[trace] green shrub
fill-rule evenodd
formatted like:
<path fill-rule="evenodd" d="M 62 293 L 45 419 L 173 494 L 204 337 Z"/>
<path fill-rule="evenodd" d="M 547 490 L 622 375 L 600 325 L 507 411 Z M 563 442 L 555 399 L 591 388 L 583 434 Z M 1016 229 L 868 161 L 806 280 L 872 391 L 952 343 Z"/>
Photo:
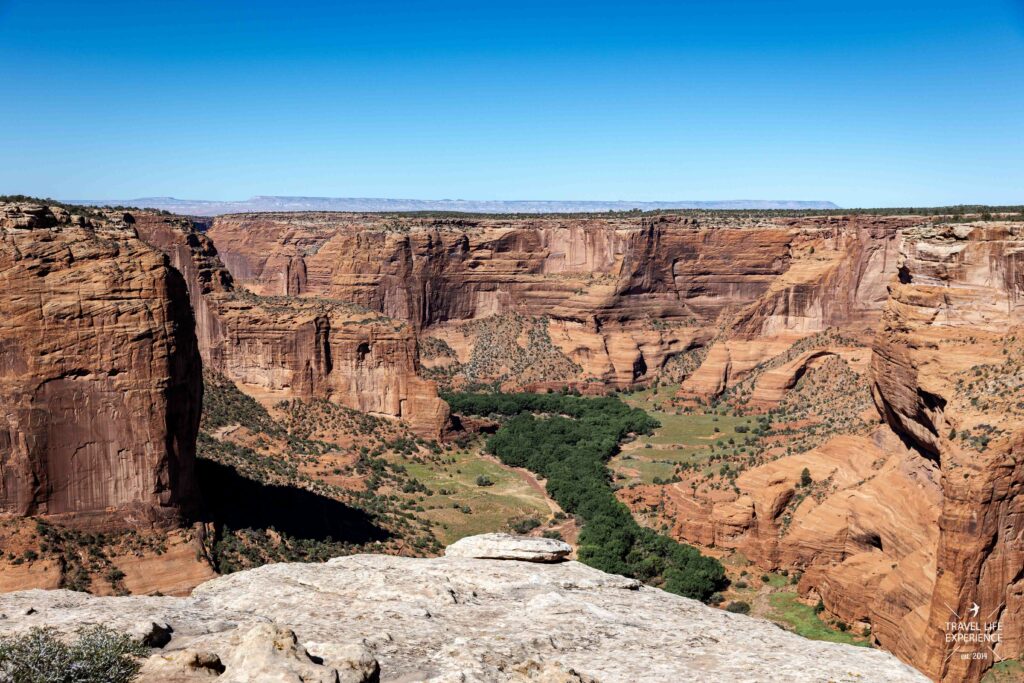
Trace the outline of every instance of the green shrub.
<path fill-rule="evenodd" d="M 511 526 L 512 530 L 519 534 L 525 534 L 540 526 L 541 522 L 535 518 L 531 517 L 515 521 Z"/>
<path fill-rule="evenodd" d="M 732 601 L 725 607 L 726 611 L 741 614 L 749 614 L 751 607 L 746 601 Z"/>
<path fill-rule="evenodd" d="M 809 469 L 805 467 L 802 471 L 800 477 L 800 486 L 805 487 L 810 486 L 813 482 Z"/>
<path fill-rule="evenodd" d="M 479 475 L 476 479 L 476 486 L 486 487 L 491 486 L 495 483 L 488 476 L 484 475 Z"/>
<path fill-rule="evenodd" d="M 24 635 L 0 638 L 0 681 L 15 683 L 127 683 L 134 679 L 140 668 L 138 659 L 147 655 L 150 649 L 100 624 L 79 630 L 78 639 L 70 643 L 62 641 L 54 629 L 35 628 Z"/>

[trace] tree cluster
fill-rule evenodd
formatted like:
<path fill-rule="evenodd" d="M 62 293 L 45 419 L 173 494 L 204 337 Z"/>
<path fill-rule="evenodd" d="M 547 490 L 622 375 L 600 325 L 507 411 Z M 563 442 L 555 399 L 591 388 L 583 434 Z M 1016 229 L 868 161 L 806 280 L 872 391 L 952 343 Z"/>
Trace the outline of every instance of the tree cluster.
<path fill-rule="evenodd" d="M 717 560 L 701 555 L 696 549 L 638 525 L 627 507 L 615 498 L 606 461 L 617 453 L 620 441 L 630 434 L 651 432 L 659 423 L 641 410 L 629 407 L 614 397 L 587 398 L 556 394 L 453 394 L 444 396 L 456 413 L 505 416 L 504 425 L 488 439 L 486 449 L 507 465 L 526 468 L 547 480 L 547 492 L 567 511 L 582 519 L 584 524 L 578 540 L 578 556 L 582 562 L 606 572 L 633 577 L 688 597 L 705 600 L 726 583 L 724 569 Z"/>

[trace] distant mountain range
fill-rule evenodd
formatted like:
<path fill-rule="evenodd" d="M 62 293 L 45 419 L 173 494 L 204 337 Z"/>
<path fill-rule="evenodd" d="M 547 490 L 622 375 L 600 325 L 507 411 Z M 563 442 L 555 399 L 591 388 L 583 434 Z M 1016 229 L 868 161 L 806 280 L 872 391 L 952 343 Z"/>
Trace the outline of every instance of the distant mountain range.
<path fill-rule="evenodd" d="M 246 200 L 228 201 L 179 199 L 172 197 L 155 197 L 109 200 L 65 200 L 69 203 L 96 206 L 124 206 L 158 209 L 186 215 L 211 216 L 230 213 L 324 211 L 369 212 L 400 212 L 423 211 L 427 212 L 506 213 L 577 213 L 640 210 L 645 211 L 661 209 L 780 209 L 796 210 L 839 209 L 836 204 L 826 201 L 756 200 L 696 201 L 585 201 L 475 200 L 444 199 L 438 200 L 269 196 L 256 196 Z"/>

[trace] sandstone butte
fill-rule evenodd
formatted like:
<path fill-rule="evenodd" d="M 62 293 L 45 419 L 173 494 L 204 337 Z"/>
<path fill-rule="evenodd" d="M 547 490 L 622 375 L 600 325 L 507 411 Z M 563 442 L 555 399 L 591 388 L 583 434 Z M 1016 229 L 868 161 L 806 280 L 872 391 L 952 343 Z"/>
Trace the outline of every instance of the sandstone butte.
<path fill-rule="evenodd" d="M 547 562 L 475 558 L 472 548 L 487 556 L 530 557 L 529 541 L 491 538 L 478 542 L 465 538 L 460 551 L 445 557 L 422 559 L 357 554 L 320 564 L 279 563 L 222 577 L 198 586 L 189 597 L 94 597 L 75 592 L 36 590 L 0 595 L 4 631 L 16 633 L 41 625 L 72 633 L 82 623 L 103 623 L 157 646 L 143 666 L 141 679 L 155 683 L 289 681 L 361 683 L 370 681 L 593 683 L 631 683 L 635 681 L 791 681 L 853 683 L 862 681 L 915 682 L 928 679 L 881 650 L 802 639 L 764 620 L 736 615 L 571 561 Z M 550 561 L 548 546 L 537 551 Z"/>
<path fill-rule="evenodd" d="M 270 214 L 217 216 L 205 234 L 183 219 L 145 212 L 90 226 L 57 211 L 6 207 L 4 277 L 18 276 L 18 286 L 0 291 L 0 305 L 18 310 L 24 293 L 23 258 L 80 233 L 85 244 L 125 250 L 91 262 L 76 255 L 56 281 L 81 268 L 93 284 L 132 276 L 147 262 L 178 287 L 161 305 L 183 314 L 182 330 L 191 325 L 182 290 L 191 295 L 197 345 L 168 331 L 147 333 L 157 314 L 137 323 L 120 309 L 110 313 L 118 322 L 137 324 L 145 351 L 131 354 L 132 370 L 151 373 L 138 385 L 158 397 L 116 414 L 134 420 L 150 406 L 167 432 L 194 436 L 196 403 L 158 401 L 183 380 L 195 392 L 196 356 L 256 396 L 321 397 L 408 421 L 423 433 L 441 433 L 448 414 L 432 383 L 417 374 L 455 362 L 481 380 L 499 372 L 506 386 L 628 387 L 646 383 L 673 368 L 682 380 L 679 400 L 705 403 L 754 376 L 751 405 L 769 409 L 817 366 L 837 357 L 870 382 L 877 412 L 868 433 L 839 435 L 815 448 L 744 471 L 732 491 L 709 497 L 677 484 L 620 490 L 628 505 L 660 500 L 675 537 L 709 548 L 741 551 L 760 567 L 802 570 L 799 591 L 845 622 L 869 625 L 875 642 L 937 681 L 977 680 L 992 663 L 947 640 L 950 621 L 964 621 L 975 603 L 983 613 L 974 620 L 999 629 L 995 658 L 1019 658 L 1024 650 L 1024 521 L 1021 506 L 1021 324 L 1021 225 L 995 221 L 950 225 L 915 216 L 839 216 L 745 219 L 673 215 L 630 217 L 430 218 L 348 214 Z M 22 513 L 95 513 L 82 495 L 65 504 L 50 482 L 56 470 L 71 487 L 87 486 L 70 477 L 75 449 L 99 441 L 78 431 L 104 422 L 64 408 L 86 427 L 47 422 L 49 433 L 71 438 L 71 453 L 0 443 L 4 509 Z M 189 481 L 164 474 L 184 460 L 177 436 L 122 445 L 116 432 L 103 452 L 132 454 L 133 468 L 154 442 L 168 445 L 151 459 L 157 473 L 128 487 L 108 476 L 102 509 L 120 505 L 162 509 L 188 499 Z M 480 357 L 493 340 L 470 326 L 504 314 L 537 320 L 549 354 L 565 357 L 558 377 L 538 378 Z M 69 380 L 89 391 L 138 378 L 126 369 L 110 374 L 106 332 L 88 348 L 102 358 L 98 372 L 63 376 L 66 355 L 38 354 L 61 367 L 27 372 L 4 351 L 4 408 L 32 395 L 45 414 L 38 387 Z M 98 333 L 105 316 L 90 313 L 70 341 L 66 326 L 29 321 L 17 327 L 47 329 L 32 339 L 46 349 Z M 760 374 L 758 369 L 813 333 L 840 330 L 842 342 L 789 355 Z M 40 291 L 28 316 L 46 316 L 50 294 L 89 299 L 90 288 L 76 285 Z M 797 494 L 803 468 L 829 488 L 818 497 Z M 101 269 L 131 248 L 136 255 L 110 276 Z M 133 310 L 148 289 L 139 285 L 119 304 Z M 172 379 L 163 379 L 148 362 L 156 356 Z M 116 399 L 82 404 L 116 411 Z M 169 336 L 173 350 L 150 348 Z M 448 349 L 427 359 L 425 348 Z M 184 380 L 172 370 L 191 367 Z M 516 328 L 523 339 L 539 332 Z"/>

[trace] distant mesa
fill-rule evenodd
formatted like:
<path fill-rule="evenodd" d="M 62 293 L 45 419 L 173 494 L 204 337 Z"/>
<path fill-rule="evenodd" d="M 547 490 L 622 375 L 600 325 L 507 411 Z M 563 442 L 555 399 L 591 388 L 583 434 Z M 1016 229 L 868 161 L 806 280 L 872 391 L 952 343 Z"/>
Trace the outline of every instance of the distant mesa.
<path fill-rule="evenodd" d="M 583 213 L 638 210 L 645 211 L 665 209 L 744 210 L 815 210 L 838 209 L 837 205 L 828 201 L 758 200 L 692 201 L 600 201 L 464 200 L 458 199 L 420 200 L 416 199 L 256 196 L 246 200 L 232 201 L 193 200 L 170 197 L 150 197 L 130 199 L 68 200 L 68 203 L 93 206 L 125 206 L 164 210 L 183 215 L 210 216 L 235 213 L 273 212 L 333 211 L 356 212 L 412 212 L 416 211 L 508 214 L 517 213 Z"/>

